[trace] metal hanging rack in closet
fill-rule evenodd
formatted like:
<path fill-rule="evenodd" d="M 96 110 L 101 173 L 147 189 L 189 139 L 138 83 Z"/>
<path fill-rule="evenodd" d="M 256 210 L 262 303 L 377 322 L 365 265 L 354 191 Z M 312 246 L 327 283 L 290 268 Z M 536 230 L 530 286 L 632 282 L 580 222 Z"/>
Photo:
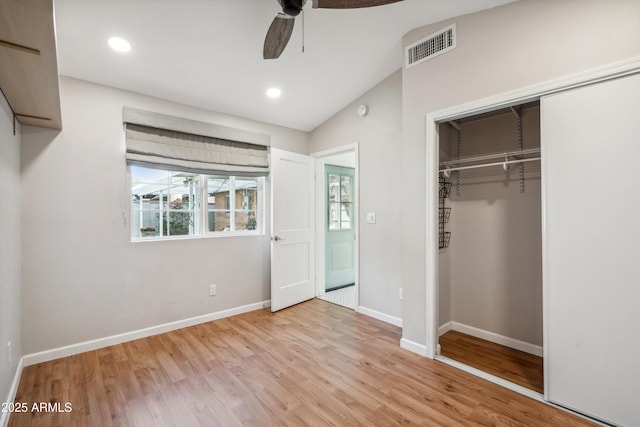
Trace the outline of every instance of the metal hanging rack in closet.
<path fill-rule="evenodd" d="M 502 166 L 505 172 L 509 170 L 511 164 L 519 164 L 520 193 L 524 192 L 524 163 L 536 161 L 540 160 L 540 148 L 523 149 L 522 127 L 520 111 L 510 106 L 511 111 L 517 119 L 517 150 L 470 157 L 461 157 L 460 155 L 462 148 L 462 124 L 455 121 L 447 122 L 458 131 L 458 158 L 451 160 L 440 162 L 440 167 L 439 171 L 443 176 L 447 178 L 451 176 L 451 172 L 458 171 L 457 177 L 457 193 L 460 194 L 461 178 L 459 171 L 473 169 L 498 166 Z M 504 159 L 502 161 L 490 162 L 490 160 Z M 470 166 L 469 163 L 475 163 Z"/>
<path fill-rule="evenodd" d="M 441 169 L 438 171 L 447 176 L 447 172 L 495 166 L 508 165 L 540 160 L 540 156 L 534 157 L 522 158 L 518 158 L 526 155 L 539 154 L 541 150 L 538 148 L 518 150 L 479 156 L 458 159 L 440 162 Z M 454 166 L 467 163 L 482 162 L 496 159 L 504 159 L 504 161 L 478 164 L 465 166 Z"/>

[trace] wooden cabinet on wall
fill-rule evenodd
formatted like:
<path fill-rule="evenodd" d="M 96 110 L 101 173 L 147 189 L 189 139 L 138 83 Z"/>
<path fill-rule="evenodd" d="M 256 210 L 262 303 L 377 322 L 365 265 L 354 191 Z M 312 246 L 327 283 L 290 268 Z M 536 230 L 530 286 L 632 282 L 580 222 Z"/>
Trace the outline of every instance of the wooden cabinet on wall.
<path fill-rule="evenodd" d="M 58 129 L 62 128 L 54 17 L 52 0 L 0 0 L 0 87 L 18 122 L 22 124 Z"/>

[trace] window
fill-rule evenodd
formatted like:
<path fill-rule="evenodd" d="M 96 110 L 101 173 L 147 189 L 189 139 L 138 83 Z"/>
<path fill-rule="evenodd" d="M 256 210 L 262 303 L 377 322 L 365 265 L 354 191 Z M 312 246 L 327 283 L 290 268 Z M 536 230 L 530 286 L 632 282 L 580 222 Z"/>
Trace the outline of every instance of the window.
<path fill-rule="evenodd" d="M 262 191 L 265 176 L 269 175 L 268 135 L 131 108 L 124 107 L 123 112 L 126 146 L 126 158 L 131 178 L 131 239 L 136 240 L 237 234 L 260 234 L 262 221 L 261 215 Z"/>
<path fill-rule="evenodd" d="M 250 178 L 222 176 L 208 176 L 207 182 L 208 204 L 208 232 L 231 231 L 248 231 L 257 229 L 258 211 L 258 198 L 259 178 Z"/>
<path fill-rule="evenodd" d="M 328 173 L 328 183 L 329 187 L 328 192 L 328 208 L 329 206 L 328 225 L 330 231 L 345 230 L 352 228 L 352 221 L 351 221 L 353 205 L 352 182 L 352 177 L 348 175 L 343 175 Z"/>
<path fill-rule="evenodd" d="M 264 179 L 260 177 L 243 177 L 219 175 L 205 175 L 188 172 L 174 171 L 131 165 L 131 240 L 168 238 L 178 236 L 198 236 L 222 234 L 232 232 L 241 233 L 259 233 L 261 221 L 260 200 Z"/>

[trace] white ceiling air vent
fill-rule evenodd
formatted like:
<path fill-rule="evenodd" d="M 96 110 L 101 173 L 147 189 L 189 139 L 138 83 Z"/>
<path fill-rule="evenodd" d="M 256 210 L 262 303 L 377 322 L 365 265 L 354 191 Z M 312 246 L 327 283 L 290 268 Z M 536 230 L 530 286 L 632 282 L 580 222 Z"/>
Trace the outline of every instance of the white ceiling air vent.
<path fill-rule="evenodd" d="M 429 36 L 414 43 L 407 47 L 405 57 L 405 68 L 408 68 L 433 58 L 456 47 L 456 30 L 455 23 Z"/>

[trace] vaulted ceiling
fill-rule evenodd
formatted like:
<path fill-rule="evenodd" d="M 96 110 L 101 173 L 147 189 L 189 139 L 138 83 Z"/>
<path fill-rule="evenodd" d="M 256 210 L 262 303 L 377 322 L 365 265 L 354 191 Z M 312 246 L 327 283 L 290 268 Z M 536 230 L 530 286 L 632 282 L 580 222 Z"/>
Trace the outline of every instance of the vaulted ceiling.
<path fill-rule="evenodd" d="M 55 11 L 59 70 L 61 74 L 212 110 L 306 131 L 310 131 L 403 65 L 401 37 L 413 28 L 508 3 L 514 0 L 406 0 L 390 5 L 364 9 L 340 10 L 313 9 L 309 1 L 302 15 L 298 16 L 290 43 L 280 58 L 273 60 L 262 59 L 264 37 L 274 17 L 281 9 L 277 0 L 55 0 Z M 119 53 L 108 48 L 107 39 L 113 36 L 125 38 L 133 45 L 129 53 Z M 282 96 L 276 100 L 265 97 L 266 89 L 276 86 L 282 90 Z M 303 16 L 304 20 L 304 54 L 303 47 Z"/>

